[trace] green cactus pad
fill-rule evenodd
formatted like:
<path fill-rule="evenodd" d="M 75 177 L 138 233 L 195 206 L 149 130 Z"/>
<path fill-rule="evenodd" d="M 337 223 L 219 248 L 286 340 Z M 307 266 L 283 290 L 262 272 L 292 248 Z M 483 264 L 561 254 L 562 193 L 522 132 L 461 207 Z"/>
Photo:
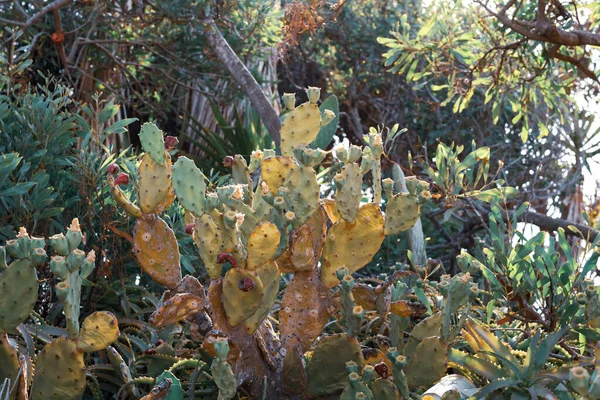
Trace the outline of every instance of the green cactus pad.
<path fill-rule="evenodd" d="M 294 147 L 307 145 L 315 140 L 321 128 L 321 114 L 316 104 L 307 102 L 293 109 L 287 116 L 282 124 L 281 133 L 281 151 L 283 156 L 292 156 Z"/>
<path fill-rule="evenodd" d="M 159 165 L 148 153 L 142 159 L 138 170 L 139 182 L 139 198 L 141 211 L 146 214 L 155 213 L 159 213 L 167 209 L 174 200 L 174 191 L 171 184 L 171 158 L 165 150 L 165 160 L 163 165 Z"/>
<path fill-rule="evenodd" d="M 281 274 L 275 262 L 273 261 L 269 261 L 256 270 L 263 285 L 265 294 L 262 302 L 258 310 L 251 317 L 244 321 L 246 332 L 251 335 L 260 325 L 264 319 L 268 316 L 274 305 L 278 294 Z"/>
<path fill-rule="evenodd" d="M 283 296 L 281 308 L 279 312 L 280 330 L 281 339 L 285 347 L 300 345 L 303 352 L 308 350 L 321 333 L 329 318 L 328 306 L 327 302 L 328 290 L 318 277 L 318 269 L 297 272 L 289 283 Z"/>
<path fill-rule="evenodd" d="M 32 395 L 32 400 L 68 400 L 75 399 L 82 394 L 85 388 L 85 367 L 83 359 L 83 354 L 77 350 L 77 346 L 75 341 L 64 337 L 60 337 L 49 343 L 39 355 L 37 360 L 31 393 Z"/>
<path fill-rule="evenodd" d="M 281 235 L 276 225 L 270 222 L 263 222 L 256 227 L 249 236 L 247 247 L 248 251 L 246 268 L 254 271 L 273 258 L 277 250 L 280 240 Z"/>
<path fill-rule="evenodd" d="M 143 218 L 137 220 L 133 244 L 135 256 L 143 270 L 147 273 L 157 282 L 171 289 L 177 286 L 181 281 L 182 277 L 180 263 L 180 255 L 177 241 L 173 231 L 160 217 L 153 218 Z"/>
<path fill-rule="evenodd" d="M 105 349 L 117 339 L 119 335 L 118 321 L 112 313 L 103 311 L 99 311 L 88 316 L 84 321 L 77 340 L 77 347 L 80 352 L 91 352 Z"/>
<path fill-rule="evenodd" d="M 336 208 L 342 218 L 351 223 L 354 223 L 360 204 L 362 197 L 362 174 L 360 170 L 360 166 L 356 163 L 350 163 L 345 165 L 340 174 L 343 183 L 339 186 L 341 187 L 336 191 L 335 200 Z"/>
<path fill-rule="evenodd" d="M 358 341 L 345 334 L 336 334 L 325 338 L 319 342 L 315 348 L 311 359 L 307 366 L 308 388 L 311 395 L 315 397 L 327 395 L 341 390 L 346 387 L 348 372 L 347 374 L 345 362 L 354 361 L 361 367 L 363 363 L 362 355 Z"/>
<path fill-rule="evenodd" d="M 171 379 L 171 384 L 167 393 L 165 397 L 160 397 L 161 400 L 183 400 L 185 394 L 180 381 L 174 374 L 169 371 L 165 371 L 157 377 L 156 382 L 158 384 L 160 384 L 167 379 Z"/>
<path fill-rule="evenodd" d="M 38 280 L 36 270 L 31 265 L 29 259 L 21 259 L 13 262 L 0 275 L 0 333 L 5 333 L 13 331 L 18 325 L 28 318 L 37 300 L 38 292 Z"/>
<path fill-rule="evenodd" d="M 11 387 L 17 388 L 20 385 L 15 385 L 15 380 L 19 377 L 20 367 L 18 353 L 9 342 L 8 336 L 5 334 L 0 334 L 0 379 L 4 382 L 5 379 L 9 379 Z M 7 399 L 12 400 L 16 398 L 17 391 L 16 389 L 8 393 L 10 393 Z"/>
<path fill-rule="evenodd" d="M 408 386 L 411 390 L 421 386 L 429 386 L 436 382 L 443 377 L 446 372 L 447 366 L 447 346 L 441 341 L 439 337 L 428 337 L 421 341 L 410 358 L 409 362 L 405 368 L 405 372 Z"/>
<path fill-rule="evenodd" d="M 263 180 L 268 186 L 271 192 L 276 193 L 278 189 L 282 186 L 285 179 L 288 173 L 297 164 L 291 157 L 277 156 L 275 157 L 269 157 L 264 159 L 262 163 L 261 175 Z"/>
<path fill-rule="evenodd" d="M 186 157 L 180 157 L 174 165 L 172 169 L 172 182 L 173 188 L 178 199 L 181 204 L 186 210 L 191 212 L 198 217 L 204 214 L 205 202 L 206 197 L 205 190 L 206 190 L 205 177 L 192 160 Z"/>
<path fill-rule="evenodd" d="M 424 319 L 416 325 L 413 328 L 408 339 L 405 350 L 405 355 L 410 358 L 421 341 L 428 337 L 439 336 L 442 323 L 442 314 L 438 312 Z"/>
<path fill-rule="evenodd" d="M 219 389 L 219 399 L 228 400 L 233 399 L 236 394 L 237 385 L 235 376 L 231 368 L 227 362 L 219 360 L 219 358 L 215 358 L 211 366 L 211 370 L 212 376 Z"/>
<path fill-rule="evenodd" d="M 143 150 L 153 158 L 155 162 L 162 166 L 164 165 L 165 159 L 164 155 L 165 151 L 163 133 L 154 123 L 146 123 L 142 125 L 139 136 Z"/>
<path fill-rule="evenodd" d="M 379 206 L 370 203 L 361 206 L 357 214 L 355 222 L 352 224 L 342 219 L 337 221 L 328 231 L 322 257 L 321 279 L 329 289 L 339 282 L 336 276 L 336 270 L 344 266 L 348 268 L 350 274 L 358 270 L 368 263 L 379 249 L 384 239 L 384 221 Z"/>
<path fill-rule="evenodd" d="M 230 325 L 234 327 L 238 325 L 255 314 L 263 302 L 265 294 L 264 286 L 257 272 L 245 270 L 238 268 L 232 268 L 226 274 L 223 281 L 223 304 L 227 319 Z"/>
<path fill-rule="evenodd" d="M 210 278 L 215 279 L 221 276 L 222 266 L 221 264 L 217 263 L 217 257 L 223 246 L 223 237 L 221 228 L 215 221 L 210 214 L 204 214 L 196 220 L 196 224 L 194 230 L 194 241 L 198 249 L 200 256 Z"/>
<path fill-rule="evenodd" d="M 292 224 L 294 228 L 299 227 L 304 224 L 317 209 L 319 207 L 320 189 L 314 170 L 310 167 L 304 166 L 295 166 L 289 172 L 283 184 L 288 190 L 285 198 L 288 211 L 292 211 L 296 216 Z"/>
<path fill-rule="evenodd" d="M 378 379 L 373 383 L 372 388 L 373 398 L 379 400 L 400 400 L 400 394 L 398 390 L 394 384 L 390 380 L 386 379 Z"/>
<path fill-rule="evenodd" d="M 399 193 L 394 196 L 388 201 L 386 209 L 385 226 L 384 225 L 385 235 L 390 235 L 397 234 L 412 228 L 417 221 L 420 215 L 420 206 L 417 197 L 406 193 Z"/>

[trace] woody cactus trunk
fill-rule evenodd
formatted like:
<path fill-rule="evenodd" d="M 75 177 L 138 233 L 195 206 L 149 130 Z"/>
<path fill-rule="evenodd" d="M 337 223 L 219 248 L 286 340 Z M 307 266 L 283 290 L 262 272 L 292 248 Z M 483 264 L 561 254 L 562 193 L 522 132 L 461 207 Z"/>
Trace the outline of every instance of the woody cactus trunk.
<path fill-rule="evenodd" d="M 195 316 L 206 313 L 212 322 L 212 331 L 208 333 L 202 347 L 216 356 L 212 371 L 223 399 L 232 398 L 240 385 L 254 397 L 265 393 L 268 398 L 283 398 L 309 392 L 314 396 L 345 388 L 347 381 L 346 361 L 363 367 L 364 361 L 356 335 L 364 314 L 363 308 L 356 305 L 352 293 L 353 281 L 351 274 L 366 265 L 379 249 L 385 236 L 410 229 L 420 216 L 420 203 L 427 197 L 428 184 L 420 181 L 407 193 L 394 193 L 388 179 L 382 182 L 380 161 L 383 151 L 381 135 L 372 133 L 364 137 L 368 146 L 336 150 L 335 156 L 343 166 L 334 179 L 335 199 L 321 199 L 321 190 L 315 170 L 329 152 L 308 147 L 322 128 L 336 117 L 331 110 L 319 111 L 319 88 L 308 88 L 308 102 L 296 107 L 293 95 L 286 95 L 283 100 L 288 109 L 281 131 L 281 156 L 268 149 L 253 152 L 249 165 L 241 155 L 229 157 L 224 161 L 231 169 L 230 185 L 214 187 L 189 158 L 181 157 L 171 166 L 169 151 L 174 139 L 165 138 L 153 124 L 144 124 L 140 134 L 144 152 L 138 168 L 138 206 L 128 199 L 118 186 L 128 183 L 128 178 L 113 166 L 108 180 L 117 203 L 138 220 L 133 241 L 134 252 L 143 270 L 170 290 L 150 320 L 156 325 L 163 326 L 187 319 L 193 323 Z M 211 281 L 206 291 L 192 276 L 182 280 L 177 242 L 173 232 L 159 216 L 173 201 L 175 196 L 185 210 L 188 226 Z M 322 338 L 323 327 L 341 308 L 346 332 Z M 373 179 L 374 202 L 364 203 L 362 198 L 363 176 L 370 172 Z M 273 313 L 282 273 L 294 275 L 283 292 L 280 311 Z M 382 190 L 387 198 L 387 213 L 380 209 Z M 305 355 L 311 349 L 311 361 L 305 366 Z M 342 291 L 336 291 L 341 279 Z"/>

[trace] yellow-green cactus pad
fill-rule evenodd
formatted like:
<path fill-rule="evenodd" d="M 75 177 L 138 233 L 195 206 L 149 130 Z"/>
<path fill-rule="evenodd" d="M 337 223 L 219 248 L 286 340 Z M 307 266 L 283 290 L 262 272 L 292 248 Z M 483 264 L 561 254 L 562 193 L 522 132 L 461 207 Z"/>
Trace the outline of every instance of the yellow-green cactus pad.
<path fill-rule="evenodd" d="M 163 133 L 154 123 L 146 123 L 142 125 L 139 135 L 143 150 L 151 156 L 157 164 L 163 166 L 165 161 L 164 154 L 165 154 Z"/>
<path fill-rule="evenodd" d="M 247 262 L 246 267 L 250 270 L 255 270 L 273 258 L 277 250 L 281 235 L 276 225 L 270 222 L 263 222 L 257 226 L 249 236 L 247 247 L 248 249 Z"/>
<path fill-rule="evenodd" d="M 262 302 L 258 310 L 251 317 L 244 321 L 245 329 L 248 334 L 252 334 L 259 327 L 263 320 L 267 317 L 274 305 L 279 291 L 279 286 L 281 274 L 276 263 L 273 261 L 269 261 L 256 270 L 263 285 L 265 294 Z"/>
<path fill-rule="evenodd" d="M 404 369 L 406 376 L 408 387 L 412 390 L 418 387 L 425 386 L 429 387 L 443 377 L 446 373 L 448 360 L 447 355 L 447 346 L 443 343 L 439 337 L 428 337 L 421 341 Z"/>
<path fill-rule="evenodd" d="M 27 318 L 28 318 L 36 302 L 38 294 L 38 281 L 36 271 L 28 259 L 22 259 L 12 262 L 0 275 L 0 333 L 7 333 L 12 331 Z"/>
<path fill-rule="evenodd" d="M 174 200 L 174 192 L 171 183 L 171 160 L 168 153 L 164 151 L 165 153 L 163 165 L 159 165 L 148 153 L 142 159 L 138 170 L 139 182 L 139 195 L 140 207 L 143 212 L 147 214 L 161 212 L 167 209 Z"/>
<path fill-rule="evenodd" d="M 221 227 L 215 221 L 210 214 L 204 214 L 196 219 L 193 238 L 195 243 L 198 248 L 199 254 L 207 270 L 209 276 L 212 280 L 220 277 L 222 269 L 222 265 L 217 262 L 217 257 L 223 246 L 223 237 Z M 216 217 L 220 218 L 220 215 Z"/>
<path fill-rule="evenodd" d="M 153 278 L 157 282 L 171 289 L 177 286 L 180 282 L 182 278 L 181 274 L 180 257 L 177 240 L 171 228 L 160 217 L 138 219 L 136 225 L 133 243 L 134 251 L 141 268 Z"/>
<path fill-rule="evenodd" d="M 105 349 L 117 339 L 120 333 L 117 319 L 111 312 L 100 311 L 92 314 L 85 318 L 77 340 L 77 347 L 79 351 L 86 352 L 91 352 Z"/>
<path fill-rule="evenodd" d="M 172 169 L 172 175 L 171 179 L 173 188 L 178 199 L 184 209 L 191 212 L 197 217 L 201 216 L 204 212 L 206 197 L 206 188 L 205 177 L 192 160 L 186 157 L 180 157 L 174 165 Z"/>
<path fill-rule="evenodd" d="M 410 358 L 421 341 L 428 337 L 439 336 L 442 322 L 442 314 L 438 312 L 424 319 L 416 325 L 414 327 L 408 339 L 405 351 L 405 355 Z"/>
<path fill-rule="evenodd" d="M 319 206 L 320 194 L 320 188 L 314 171 L 312 167 L 304 166 L 295 166 L 288 174 L 283 184 L 288 190 L 285 198 L 288 211 L 293 211 L 295 218 L 292 223 L 294 228 L 299 227 L 305 223 L 312 214 L 316 211 Z"/>
<path fill-rule="evenodd" d="M 272 193 L 276 193 L 278 189 L 282 186 L 286 176 L 291 169 L 297 164 L 291 157 L 276 156 L 274 157 L 269 157 L 264 159 L 262 163 L 262 168 L 261 172 L 263 181 L 267 184 Z"/>
<path fill-rule="evenodd" d="M 174 324 L 192 315 L 200 312 L 204 306 L 204 302 L 202 298 L 190 293 L 177 293 L 160 305 L 156 311 L 151 316 L 149 320 L 150 323 L 158 327 Z"/>
<path fill-rule="evenodd" d="M 263 301 L 265 293 L 263 284 L 257 272 L 245 270 L 238 268 L 231 268 L 225 275 L 223 282 L 223 304 L 228 322 L 233 327 L 237 326 L 245 320 L 251 317 L 260 307 Z"/>
<path fill-rule="evenodd" d="M 18 385 L 14 386 L 15 380 L 19 377 L 20 367 L 18 354 L 16 350 L 9 342 L 8 336 L 5 334 L 0 334 L 0 378 L 4 382 L 5 379 L 9 379 L 11 387 L 15 386 L 13 391 L 8 390 L 9 394 L 8 399 L 11 400 L 15 399 Z"/>
<path fill-rule="evenodd" d="M 281 151 L 283 156 L 293 156 L 293 147 L 307 145 L 316 139 L 321 127 L 321 114 L 317 105 L 309 102 L 307 102 L 293 109 L 287 116 L 285 120 L 282 124 L 281 133 Z"/>
<path fill-rule="evenodd" d="M 327 287 L 331 288 L 339 282 L 336 276 L 336 270 L 344 266 L 352 273 L 360 269 L 370 261 L 379 249 L 384 239 L 384 222 L 382 213 L 377 205 L 370 203 L 361 206 L 357 214 L 355 222 L 352 224 L 342 219 L 333 225 L 328 231 L 322 257 L 321 279 Z"/>
<path fill-rule="evenodd" d="M 316 346 L 311 359 L 307 366 L 308 386 L 309 391 L 313 397 L 324 396 L 341 390 L 345 388 L 348 382 L 347 378 L 348 374 L 345 363 L 353 360 L 360 368 L 363 364 L 363 359 L 359 343 L 356 338 L 352 338 L 345 334 L 335 334 L 321 340 Z"/>
<path fill-rule="evenodd" d="M 420 206 L 417 197 L 406 193 L 400 193 L 393 196 L 388 202 L 385 213 L 385 235 L 390 235 L 397 234 L 413 227 L 420 215 Z"/>
<path fill-rule="evenodd" d="M 336 208 L 342 218 L 351 223 L 353 223 L 359 208 L 362 197 L 362 175 L 359 164 L 355 163 L 347 163 L 339 175 L 340 183 L 336 182 L 336 186 L 339 185 L 338 189 L 336 190 L 335 201 Z"/>
<path fill-rule="evenodd" d="M 115 178 L 110 174 L 107 179 L 108 183 L 111 188 L 111 190 L 113 197 L 119 206 L 126 212 L 132 216 L 138 218 L 142 217 L 143 213 L 141 209 L 130 200 L 121 189 L 115 182 Z"/>
<path fill-rule="evenodd" d="M 31 394 L 32 400 L 70 400 L 75 399 L 82 394 L 85 388 L 85 367 L 83 359 L 83 354 L 77 349 L 77 345 L 74 340 L 64 337 L 60 337 L 48 344 L 38 356 L 34 376 Z"/>
<path fill-rule="evenodd" d="M 318 277 L 318 271 L 316 270 L 297 272 L 287 287 L 282 300 L 282 305 L 279 314 L 281 340 L 286 348 L 293 346 L 300 346 L 303 352 L 308 350 L 321 333 L 329 318 L 328 305 L 328 290 Z"/>

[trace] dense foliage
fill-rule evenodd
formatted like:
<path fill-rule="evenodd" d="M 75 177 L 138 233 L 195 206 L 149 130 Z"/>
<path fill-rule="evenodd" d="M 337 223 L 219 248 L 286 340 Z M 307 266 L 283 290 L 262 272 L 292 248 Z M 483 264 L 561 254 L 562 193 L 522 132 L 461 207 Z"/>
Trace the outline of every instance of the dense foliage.
<path fill-rule="evenodd" d="M 593 114 L 598 88 L 597 60 L 599 4 L 585 1 L 458 2 L 366 0 L 346 1 L 44 1 L 1 1 L 0 103 L 0 399 L 428 399 L 491 398 L 600 399 L 600 294 L 598 290 L 598 208 L 596 199 L 584 199 L 584 173 L 594 172 L 599 130 Z"/>

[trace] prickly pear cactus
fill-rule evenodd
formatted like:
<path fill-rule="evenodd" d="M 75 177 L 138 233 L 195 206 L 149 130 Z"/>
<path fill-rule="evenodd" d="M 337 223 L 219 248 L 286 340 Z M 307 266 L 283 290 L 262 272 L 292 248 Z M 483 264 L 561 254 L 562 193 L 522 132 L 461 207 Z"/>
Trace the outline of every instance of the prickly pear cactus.
<path fill-rule="evenodd" d="M 8 241 L 5 247 L 0 247 L 4 264 L 6 264 L 6 252 L 14 260 L 3 269 L 0 269 L 0 333 L 12 332 L 21 322 L 28 318 L 37 300 L 38 292 L 38 280 L 35 267 L 42 264 L 47 258 L 44 248 L 45 242 L 43 238 L 30 237 L 25 229 L 22 227 L 16 239 Z"/>
<path fill-rule="evenodd" d="M 265 294 L 264 286 L 257 272 L 246 270 L 239 268 L 232 268 L 226 274 L 223 281 L 223 303 L 229 324 L 234 327 L 251 317 L 257 312 L 263 302 Z"/>
<path fill-rule="evenodd" d="M 16 399 L 18 384 L 14 384 L 20 377 L 20 366 L 18 352 L 9 342 L 9 337 L 5 334 L 0 334 L 0 377 L 3 381 L 7 378 L 10 386 L 15 388 L 13 391 L 9 389 L 8 398 L 10 400 Z"/>

